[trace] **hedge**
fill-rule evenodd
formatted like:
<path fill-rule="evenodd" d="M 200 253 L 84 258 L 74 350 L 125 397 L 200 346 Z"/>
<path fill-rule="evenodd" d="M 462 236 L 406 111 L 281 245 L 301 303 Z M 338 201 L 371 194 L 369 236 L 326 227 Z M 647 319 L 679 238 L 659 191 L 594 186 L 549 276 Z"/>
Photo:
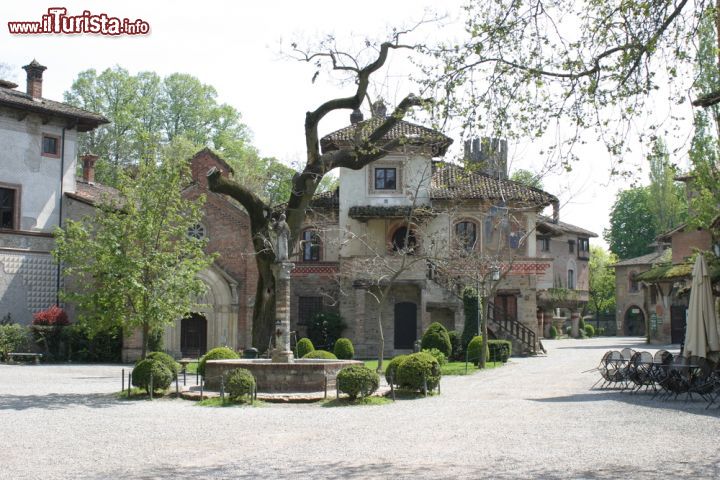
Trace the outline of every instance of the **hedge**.
<path fill-rule="evenodd" d="M 467 360 L 477 365 L 479 364 L 481 355 L 482 343 L 482 336 L 475 336 L 468 345 L 467 350 Z M 489 359 L 489 346 L 486 350 L 486 359 Z"/>
<path fill-rule="evenodd" d="M 402 388 L 417 391 L 422 391 L 425 386 L 430 391 L 436 388 L 440 381 L 441 375 L 440 365 L 433 356 L 425 352 L 420 352 L 409 355 L 401 362 L 397 368 L 397 383 Z"/>
<path fill-rule="evenodd" d="M 205 375 L 205 365 L 208 360 L 235 359 L 240 358 L 237 352 L 228 347 L 216 347 L 207 352 L 206 354 L 201 357 L 198 366 L 198 373 L 203 376 Z"/>
<path fill-rule="evenodd" d="M 335 342 L 334 351 L 335 356 L 339 359 L 348 360 L 353 359 L 354 355 L 354 348 L 352 342 L 347 338 L 340 338 Z"/>
<path fill-rule="evenodd" d="M 348 395 L 351 400 L 355 400 L 358 396 L 365 397 L 372 395 L 379 387 L 379 375 L 375 372 L 363 365 L 352 365 L 342 369 L 337 376 L 337 387 L 339 391 Z"/>
<path fill-rule="evenodd" d="M 337 357 L 333 353 L 323 350 L 315 350 L 308 353 L 301 358 L 312 359 L 324 359 L 337 360 Z"/>
<path fill-rule="evenodd" d="M 446 358 L 450 357 L 452 350 L 452 346 L 447 329 L 441 324 L 437 322 L 432 322 L 423 335 L 421 341 L 421 349 L 424 350 L 436 349 L 443 353 Z"/>
<path fill-rule="evenodd" d="M 500 362 L 504 363 L 508 361 L 509 358 L 512 354 L 512 343 L 507 340 L 488 340 L 488 347 L 489 353 L 488 357 L 489 361 L 496 362 Z"/>
<path fill-rule="evenodd" d="M 241 368 L 237 368 L 230 371 L 227 376 L 225 382 L 225 389 L 231 401 L 242 401 L 244 397 L 248 397 L 252 398 L 255 390 L 256 384 L 255 378 L 249 370 Z"/>
<path fill-rule="evenodd" d="M 145 389 L 148 394 L 150 393 L 150 382 L 152 374 L 152 383 L 153 391 L 158 390 L 164 390 L 169 387 L 174 377 L 171 371 L 159 360 L 146 359 L 138 362 L 132 372 L 132 384 L 137 387 Z"/>
<path fill-rule="evenodd" d="M 303 358 L 306 354 L 315 350 L 315 348 L 312 342 L 309 338 L 301 338 L 297 344 L 297 354 L 299 358 Z"/>

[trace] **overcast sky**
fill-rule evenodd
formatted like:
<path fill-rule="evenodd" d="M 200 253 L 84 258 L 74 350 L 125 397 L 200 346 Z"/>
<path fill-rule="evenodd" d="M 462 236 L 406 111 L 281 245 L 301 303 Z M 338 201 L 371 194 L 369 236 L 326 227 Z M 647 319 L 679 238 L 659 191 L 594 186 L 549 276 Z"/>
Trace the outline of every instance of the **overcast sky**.
<path fill-rule="evenodd" d="M 304 153 L 303 124 L 305 112 L 344 90 L 323 78 L 312 85 L 313 68 L 280 55 L 281 45 L 287 48 L 291 41 L 311 41 L 328 34 L 359 39 L 366 37 L 379 38 L 393 26 L 406 25 L 422 17 L 426 7 L 447 15 L 446 26 L 428 32 L 428 40 L 457 36 L 462 29 L 457 0 L 364 0 L 360 2 L 335 0 L 242 2 L 140 1 L 107 2 L 90 0 L 51 2 L 25 0 L 21 2 L 3 2 L 0 8 L 0 62 L 10 64 L 16 73 L 13 80 L 24 88 L 24 72 L 20 68 L 35 58 L 48 68 L 44 75 L 43 90 L 45 97 L 60 100 L 79 71 L 91 68 L 101 71 L 118 64 L 133 73 L 148 70 L 164 75 L 176 72 L 189 73 L 217 89 L 219 100 L 237 108 L 254 134 L 254 143 L 264 156 L 274 156 L 288 163 L 302 161 Z M 571 174 L 556 174 L 544 179 L 545 189 L 559 196 L 563 204 L 561 219 L 599 233 L 608 226 L 608 214 L 617 190 L 626 187 L 623 181 L 608 177 L 609 158 L 603 147 L 595 145 L 580 151 L 583 160 Z M 19 36 L 8 34 L 6 21 L 38 21 L 50 6 L 66 7 L 69 14 L 81 14 L 84 9 L 98 14 L 144 20 L 150 24 L 150 33 L 144 36 L 56 35 Z M 393 59 L 384 73 L 378 93 L 391 100 L 402 98 L 407 87 L 403 80 L 408 74 L 408 67 L 401 59 Z M 512 167 L 538 170 L 542 161 L 531 144 L 511 145 Z M 321 135 L 348 124 L 349 112 L 328 119 L 321 127 Z M 592 242 L 605 244 L 601 237 Z"/>

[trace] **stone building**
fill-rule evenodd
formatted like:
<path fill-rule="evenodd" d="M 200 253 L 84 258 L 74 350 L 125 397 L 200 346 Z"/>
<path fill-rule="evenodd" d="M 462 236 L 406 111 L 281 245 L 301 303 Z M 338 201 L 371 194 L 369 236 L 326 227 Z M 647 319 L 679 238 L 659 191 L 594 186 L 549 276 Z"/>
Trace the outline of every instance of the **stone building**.
<path fill-rule="evenodd" d="M 407 353 L 431 322 L 437 321 L 454 330 L 462 330 L 465 321 L 456 281 L 450 282 L 433 268 L 433 260 L 441 262 L 459 248 L 494 257 L 505 271 L 492 300 L 490 330 L 494 336 L 513 339 L 517 352 L 535 352 L 541 335 L 537 316 L 539 293 L 554 286 L 554 274 L 571 275 L 571 288 L 587 295 L 587 260 L 589 256 L 589 238 L 596 234 L 558 221 L 557 199 L 551 194 L 506 179 L 507 147 L 505 141 L 477 141 L 466 146 L 466 166 L 440 162 L 452 140 L 438 132 L 401 120 L 382 140 L 400 140 L 401 146 L 360 170 L 340 169 L 338 190 L 316 196 L 310 208 L 295 260 L 292 288 L 292 324 L 302 337 L 307 322 L 317 311 L 338 311 L 348 325 L 344 334 L 353 340 L 358 356 L 375 355 L 379 336 L 378 318 L 381 314 L 386 356 Z M 369 129 L 383 120 L 384 109 L 376 109 L 372 118 L 364 121 L 357 110 L 351 117 L 351 125 L 321 138 L 322 152 L 348 148 Z M 543 238 L 564 243 L 565 253 L 538 252 L 538 224 L 544 225 Z M 378 279 L 394 269 L 398 272 L 381 313 L 378 295 L 385 280 Z M 418 259 L 405 268 L 398 267 L 409 248 Z M 540 216 L 542 210 L 552 204 L 556 211 L 552 220 Z M 577 253 L 567 251 L 570 238 L 579 243 Z"/>
<path fill-rule="evenodd" d="M 26 91 L 17 90 L 17 84 L 0 80 L 0 207 L 0 319 L 7 318 L 22 324 L 31 323 L 33 314 L 57 303 L 61 277 L 50 253 L 54 246 L 53 232 L 67 216 L 69 195 L 82 195 L 84 185 L 75 179 L 78 133 L 90 131 L 109 121 L 100 115 L 42 97 L 43 75 L 46 68 L 34 60 L 23 68 L 27 72 Z"/>
<path fill-rule="evenodd" d="M 537 255 L 542 258 L 553 259 L 550 274 L 552 284 L 539 286 L 537 294 L 538 300 L 538 322 L 545 337 L 549 336 L 550 325 L 554 325 L 559 330 L 568 321 L 574 326 L 589 300 L 589 276 L 590 238 L 596 238 L 597 234 L 583 228 L 563 222 L 558 219 L 539 216 L 537 224 L 536 234 L 537 242 Z"/>

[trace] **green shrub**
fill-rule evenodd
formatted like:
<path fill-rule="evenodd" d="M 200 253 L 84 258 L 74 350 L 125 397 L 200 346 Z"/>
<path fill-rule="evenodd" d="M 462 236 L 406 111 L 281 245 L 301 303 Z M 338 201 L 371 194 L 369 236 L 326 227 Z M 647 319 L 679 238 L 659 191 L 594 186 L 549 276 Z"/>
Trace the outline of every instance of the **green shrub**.
<path fill-rule="evenodd" d="M 152 379 L 153 391 L 158 390 L 164 390 L 169 387 L 173 379 L 173 373 L 159 360 L 146 359 L 138 362 L 132 372 L 132 384 L 137 387 L 143 388 L 150 394 L 150 380 L 152 374 Z"/>
<path fill-rule="evenodd" d="M 314 315 L 311 319 L 308 325 L 308 335 L 314 346 L 322 348 L 332 348 L 336 341 L 341 335 L 346 326 L 339 314 L 330 312 L 322 312 Z"/>
<path fill-rule="evenodd" d="M 455 361 L 463 359 L 463 350 L 462 343 L 461 334 L 455 330 L 449 330 L 448 333 L 452 348 L 451 349 L 451 355 L 448 360 L 455 360 Z"/>
<path fill-rule="evenodd" d="M 312 342 L 309 338 L 301 338 L 297 344 L 297 354 L 299 358 L 303 358 L 306 354 L 315 350 L 314 346 Z"/>
<path fill-rule="evenodd" d="M 489 357 L 489 361 L 496 362 L 500 362 L 504 363 L 507 362 L 512 353 L 512 342 L 505 340 L 488 340 Z"/>
<path fill-rule="evenodd" d="M 421 341 L 421 349 L 424 350 L 436 349 L 443 353 L 447 359 L 452 353 L 452 345 L 446 328 L 438 322 L 432 322 L 423 335 Z"/>
<path fill-rule="evenodd" d="M 231 401 L 242 401 L 243 398 L 248 396 L 252 399 L 256 384 L 255 378 L 249 370 L 241 368 L 230 370 L 225 380 L 225 389 Z"/>
<path fill-rule="evenodd" d="M 472 339 L 479 334 L 478 327 L 478 298 L 477 291 L 470 287 L 464 289 L 462 298 L 465 322 L 461 338 L 461 342 L 463 349 L 466 349 Z"/>
<path fill-rule="evenodd" d="M 556 339 L 558 336 L 558 332 L 556 327 L 554 326 L 550 326 L 549 333 L 550 338 L 552 339 Z"/>
<path fill-rule="evenodd" d="M 210 360 L 235 359 L 240 358 L 238 354 L 235 351 L 228 347 L 217 347 L 212 349 L 200 358 L 198 366 L 198 373 L 203 376 L 205 375 L 205 366 L 207 361 Z"/>
<path fill-rule="evenodd" d="M 0 325 L 0 355 L 3 361 L 8 361 L 8 353 L 14 353 L 27 352 L 30 348 L 30 332 L 28 328 L 17 324 L 7 324 L 3 325 Z"/>
<path fill-rule="evenodd" d="M 443 352 L 435 348 L 431 348 L 433 349 L 423 349 L 422 351 L 427 353 L 433 356 L 438 362 L 441 366 L 446 364 L 447 363 L 447 359 Z"/>
<path fill-rule="evenodd" d="M 585 324 L 584 329 L 585 332 L 588 337 L 594 337 L 595 335 L 595 329 L 593 326 L 589 324 Z"/>
<path fill-rule="evenodd" d="M 335 342 L 334 351 L 335 356 L 339 359 L 348 360 L 354 358 L 354 348 L 352 342 L 347 338 L 340 338 Z"/>
<path fill-rule="evenodd" d="M 564 328 L 564 333 L 569 336 L 571 335 L 572 331 L 572 327 L 573 326 L 569 325 Z"/>
<path fill-rule="evenodd" d="M 585 330 L 585 326 L 586 324 L 583 318 L 581 317 L 580 317 L 578 322 L 578 326 L 579 330 Z"/>
<path fill-rule="evenodd" d="M 337 387 L 339 391 L 348 395 L 351 400 L 355 400 L 358 396 L 363 397 L 367 397 L 376 391 L 379 386 L 379 375 L 375 372 L 363 365 L 352 365 L 342 369 L 337 376 Z"/>
<path fill-rule="evenodd" d="M 173 375 L 173 377 L 177 376 L 180 370 L 180 364 L 175 361 L 173 357 L 168 354 L 164 352 L 151 352 L 146 355 L 146 359 L 150 359 L 159 361 L 165 365 L 169 369 Z"/>
<path fill-rule="evenodd" d="M 389 362 L 387 367 L 385 371 L 385 376 L 388 383 L 392 383 L 398 386 L 397 377 L 397 369 L 402 362 L 409 356 L 407 355 L 398 355 Z"/>
<path fill-rule="evenodd" d="M 420 352 L 409 355 L 400 364 L 397 369 L 397 382 L 401 388 L 418 391 L 422 390 L 424 385 L 423 380 L 425 380 L 428 390 L 432 390 L 436 388 L 439 383 L 441 376 L 440 366 L 436 359 L 430 354 L 424 352 Z"/>
<path fill-rule="evenodd" d="M 308 353 L 302 358 L 311 359 L 324 359 L 337 360 L 337 357 L 333 353 L 323 350 L 315 350 Z"/>
<path fill-rule="evenodd" d="M 477 365 L 478 365 L 480 360 L 482 347 L 482 336 L 475 336 L 468 345 L 467 350 L 467 360 Z M 489 359 L 489 348 L 486 348 L 486 359 Z"/>

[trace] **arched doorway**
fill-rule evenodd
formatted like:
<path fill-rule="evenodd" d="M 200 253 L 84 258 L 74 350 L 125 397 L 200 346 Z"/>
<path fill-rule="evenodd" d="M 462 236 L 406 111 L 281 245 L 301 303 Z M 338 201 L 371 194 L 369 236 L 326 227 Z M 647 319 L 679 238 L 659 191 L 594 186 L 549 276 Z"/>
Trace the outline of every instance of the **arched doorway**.
<path fill-rule="evenodd" d="M 631 306 L 626 310 L 624 320 L 624 335 L 629 336 L 645 336 L 646 332 L 645 327 L 645 316 L 641 308 L 636 306 Z"/>
<path fill-rule="evenodd" d="M 181 353 L 183 357 L 195 358 L 204 354 L 207 350 L 207 320 L 202 314 L 193 313 L 189 317 L 181 319 L 181 324 L 180 341 Z"/>
<path fill-rule="evenodd" d="M 401 302 L 395 304 L 394 311 L 394 349 L 412 349 L 417 336 L 417 304 L 410 302 Z"/>

